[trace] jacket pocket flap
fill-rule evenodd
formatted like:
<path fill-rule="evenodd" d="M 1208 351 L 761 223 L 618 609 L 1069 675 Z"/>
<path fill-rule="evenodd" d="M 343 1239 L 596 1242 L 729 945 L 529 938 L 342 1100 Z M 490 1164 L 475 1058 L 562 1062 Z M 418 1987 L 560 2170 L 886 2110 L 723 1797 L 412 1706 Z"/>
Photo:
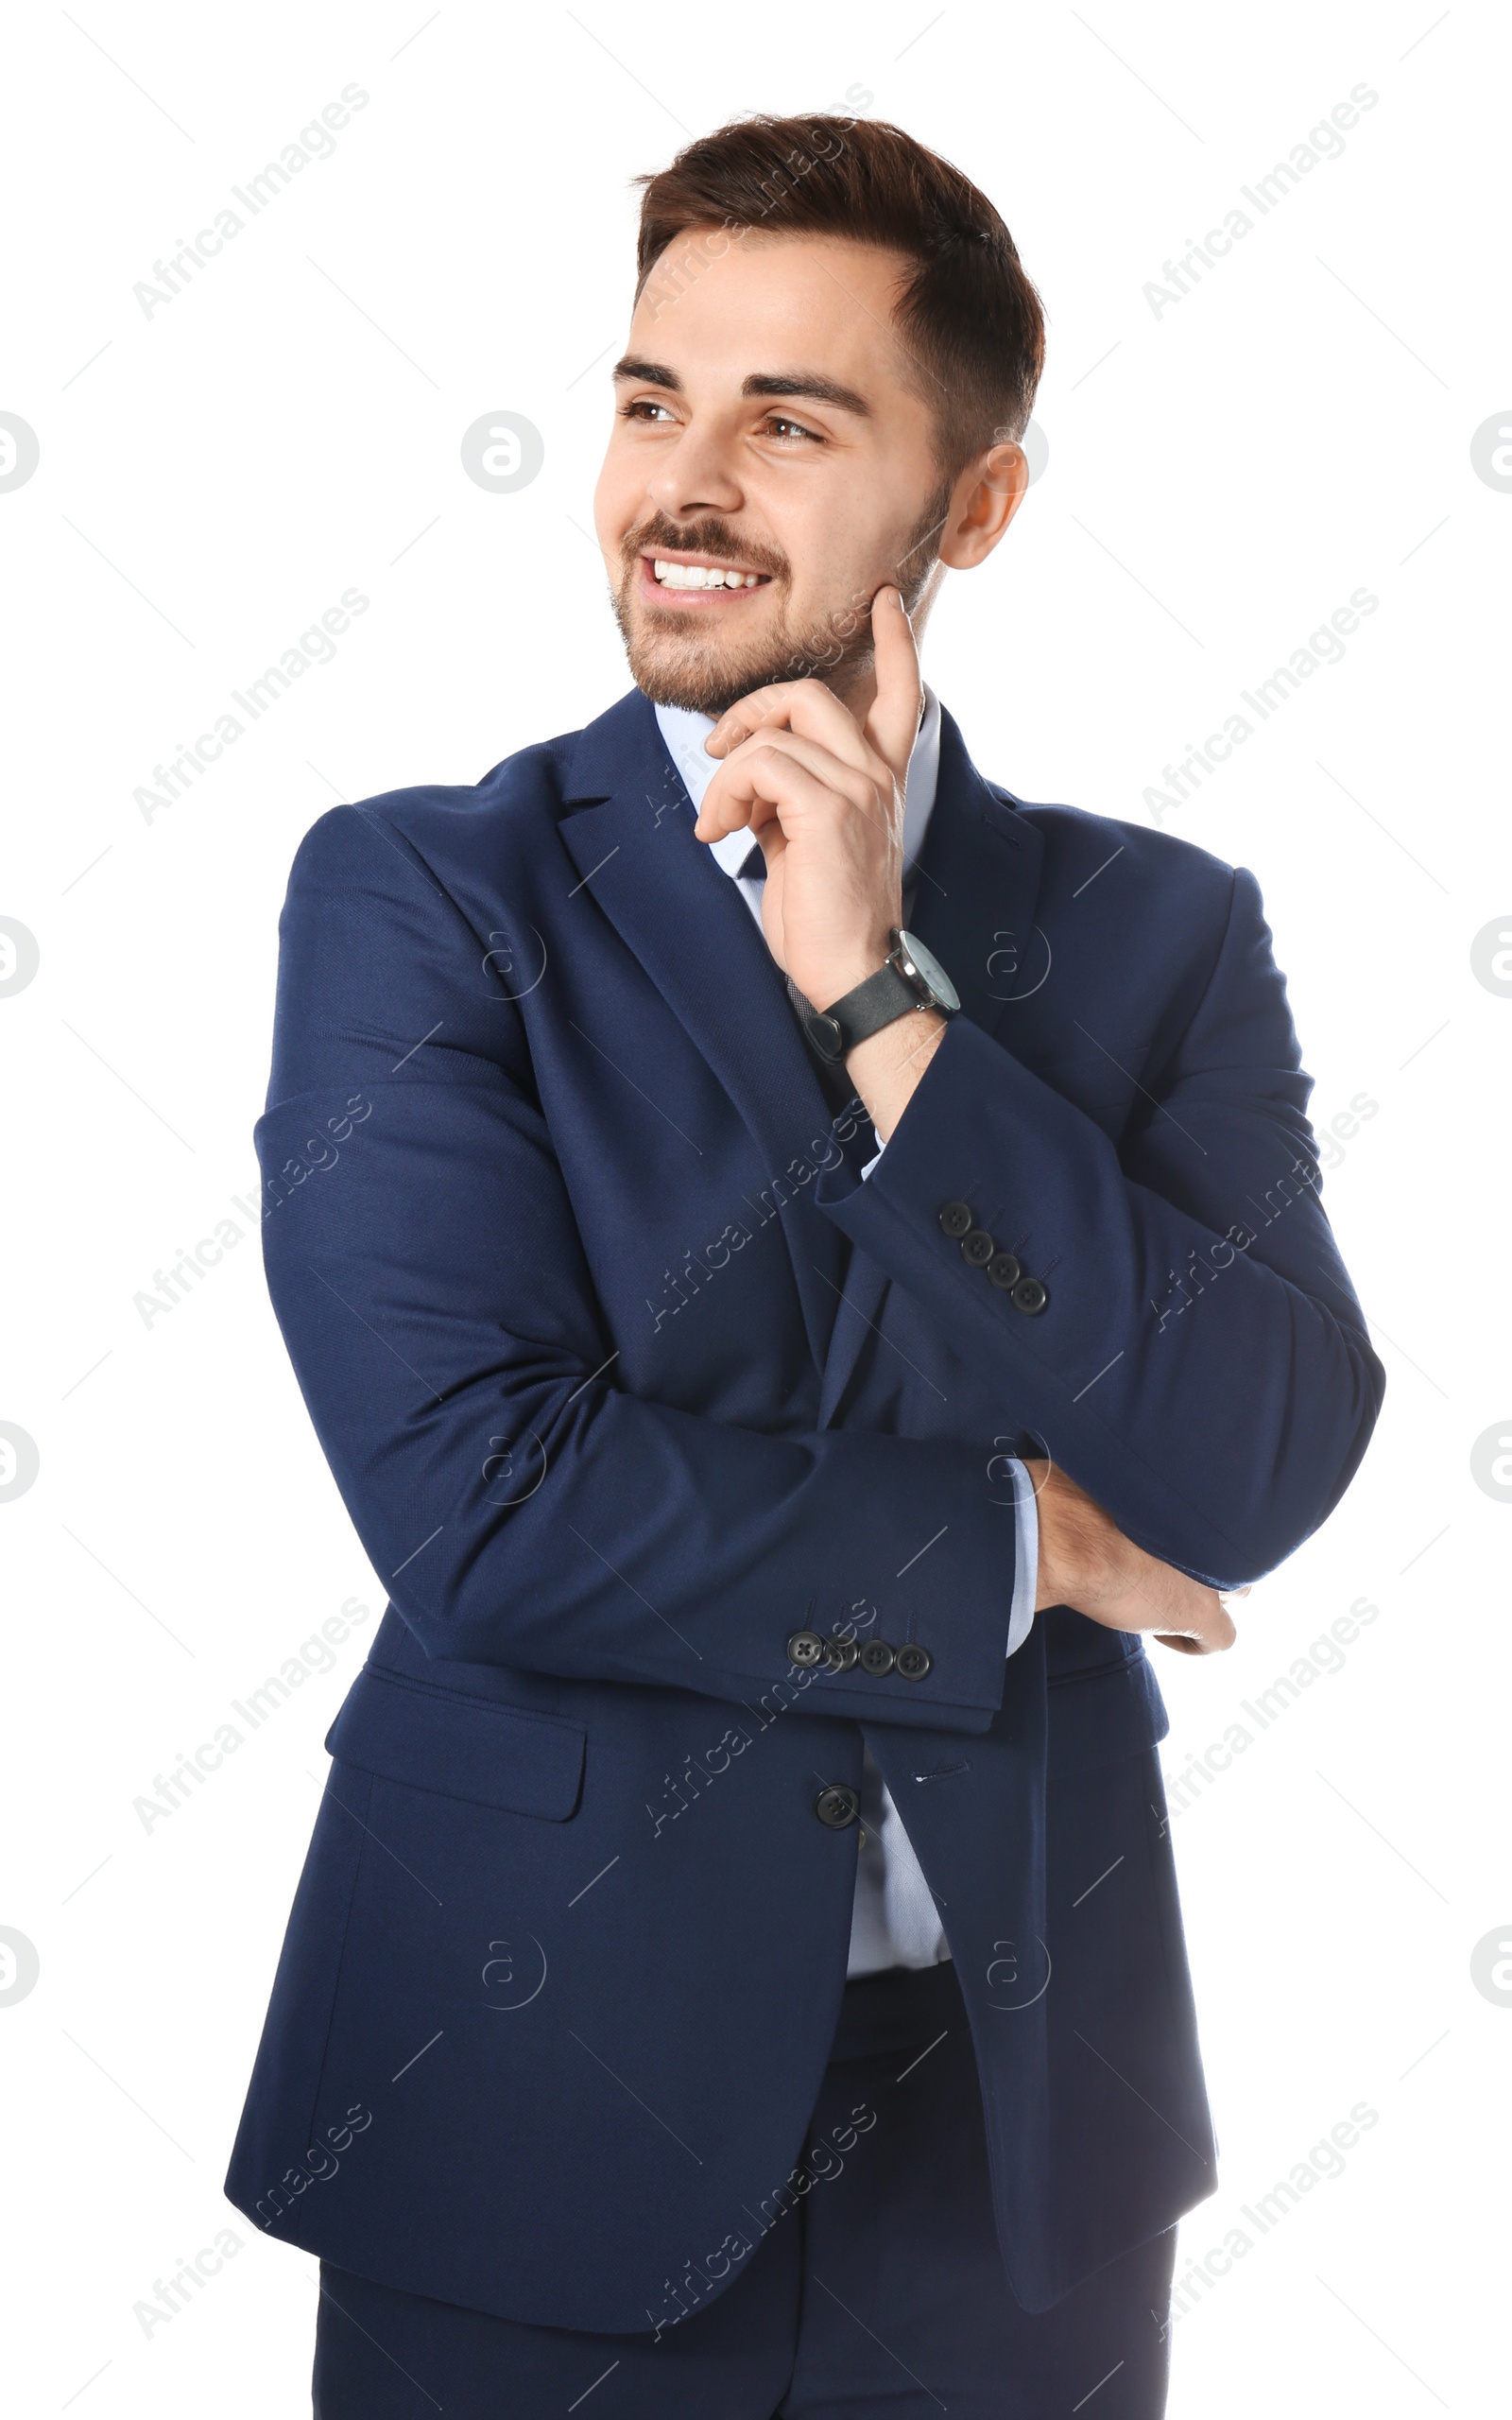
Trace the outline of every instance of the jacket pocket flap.
<path fill-rule="evenodd" d="M 1054 1682 L 1048 1691 L 1048 1773 L 1054 1780 L 1155 1747 L 1169 1732 L 1169 1720 L 1153 1669 L 1143 1653 L 1120 1665 Z"/>
<path fill-rule="evenodd" d="M 434 1793 L 510 1812 L 560 1821 L 573 1814 L 577 1802 L 585 1753 L 584 1725 L 416 1684 L 369 1666 L 358 1675 L 324 1742 L 329 1754 L 363 1772 Z"/>

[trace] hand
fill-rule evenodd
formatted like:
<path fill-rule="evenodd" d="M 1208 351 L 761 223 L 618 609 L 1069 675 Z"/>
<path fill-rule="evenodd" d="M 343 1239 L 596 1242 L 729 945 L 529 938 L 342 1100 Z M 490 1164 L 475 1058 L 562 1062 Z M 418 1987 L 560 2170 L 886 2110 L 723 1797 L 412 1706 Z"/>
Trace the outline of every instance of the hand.
<path fill-rule="evenodd" d="M 810 1002 L 823 1010 L 882 966 L 888 953 L 890 929 L 902 922 L 902 841 L 904 780 L 919 724 L 921 695 L 917 649 L 898 588 L 879 588 L 871 605 L 876 673 L 876 699 L 861 722 L 821 680 L 776 683 L 749 694 L 723 715 L 705 742 L 707 752 L 723 759 L 705 795 L 694 831 L 705 842 L 745 827 L 759 838 L 767 861 L 762 925 L 773 956 Z"/>
<path fill-rule="evenodd" d="M 1039 1563 L 1036 1611 L 1062 1603 L 1105 1626 L 1125 1632 L 1153 1633 L 1160 1644 L 1189 1654 L 1221 1651 L 1233 1644 L 1237 1632 L 1222 1594 L 1193 1580 L 1138 1547 L 1119 1530 L 1107 1513 L 1059 1468 L 1045 1461 L 1026 1462 L 1036 1487 L 1039 1526 Z M 1242 1599 L 1249 1593 L 1247 1586 L 1227 1594 Z"/>
<path fill-rule="evenodd" d="M 902 843 L 904 781 L 919 725 L 921 698 L 917 650 L 899 590 L 886 585 L 871 602 L 877 694 L 862 722 L 821 681 L 808 680 L 757 689 L 727 711 L 705 740 L 706 752 L 724 758 L 705 795 L 694 831 L 705 842 L 746 827 L 758 838 L 767 862 L 762 923 L 769 949 L 801 994 L 821 1011 L 882 967 L 888 954 L 890 930 L 902 921 Z M 945 1020 L 933 1009 L 907 1012 L 850 1050 L 845 1068 L 885 1144 L 945 1035 Z"/>

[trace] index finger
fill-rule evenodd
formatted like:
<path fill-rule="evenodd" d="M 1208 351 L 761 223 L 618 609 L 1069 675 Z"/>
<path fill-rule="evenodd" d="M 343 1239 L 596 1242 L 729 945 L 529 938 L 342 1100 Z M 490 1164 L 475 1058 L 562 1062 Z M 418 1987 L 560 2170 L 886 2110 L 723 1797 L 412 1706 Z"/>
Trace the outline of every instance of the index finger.
<path fill-rule="evenodd" d="M 876 684 L 876 696 L 866 723 L 866 734 L 901 784 L 903 779 L 919 730 L 921 689 L 918 650 L 900 590 L 891 584 L 878 589 L 871 607 Z"/>

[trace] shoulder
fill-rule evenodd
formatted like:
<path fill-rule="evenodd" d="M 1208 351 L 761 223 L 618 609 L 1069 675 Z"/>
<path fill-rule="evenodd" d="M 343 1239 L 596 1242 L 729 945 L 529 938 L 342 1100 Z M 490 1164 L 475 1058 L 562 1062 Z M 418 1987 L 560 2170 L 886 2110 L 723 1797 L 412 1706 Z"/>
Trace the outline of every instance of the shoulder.
<path fill-rule="evenodd" d="M 526 876 L 531 866 L 550 869 L 563 781 L 559 764 L 576 736 L 521 749 L 472 785 L 423 784 L 399 787 L 328 808 L 305 832 L 294 855 L 280 918 L 274 1094 L 281 1098 L 305 1088 L 304 1072 L 321 1037 L 377 1031 L 396 1044 L 392 1058 L 446 1025 L 447 1047 L 434 1055 L 437 1069 L 467 1069 L 464 1055 L 507 1060 L 519 1042 L 516 1014 L 499 1014 L 521 996 L 509 956 L 533 918 Z"/>
<path fill-rule="evenodd" d="M 414 784 L 328 808 L 302 836 L 292 861 L 291 883 L 349 876 L 366 863 L 381 861 L 385 848 L 448 889 L 482 864 L 501 865 L 540 844 L 558 821 L 567 768 L 580 735 L 574 732 L 523 748 L 502 760 L 473 785 Z"/>
<path fill-rule="evenodd" d="M 1253 876 L 1191 841 L 1156 828 L 1056 803 L 1034 802 L 1016 795 L 1000 783 L 986 784 L 995 798 L 1026 820 L 1039 835 L 1044 851 L 1040 883 L 1053 895 L 1091 896 L 1105 874 L 1117 872 L 1109 891 L 1120 892 L 1125 909 L 1131 892 L 1172 914 L 1196 911 L 1227 919 L 1238 884 L 1253 884 Z"/>
<path fill-rule="evenodd" d="M 1032 829 L 1042 844 L 1036 917 L 1054 940 L 1066 966 L 1081 968 L 1089 980 L 1111 983 L 1131 1017 L 1170 1042 L 1200 1012 L 1237 1018 L 1246 1029 L 1245 1049 L 1258 1046 L 1261 1033 L 1277 1063 L 1295 1061 L 1297 1046 L 1259 883 L 1253 873 L 1184 838 L 1149 826 L 1054 803 L 1030 802 L 989 781 L 991 795 Z"/>

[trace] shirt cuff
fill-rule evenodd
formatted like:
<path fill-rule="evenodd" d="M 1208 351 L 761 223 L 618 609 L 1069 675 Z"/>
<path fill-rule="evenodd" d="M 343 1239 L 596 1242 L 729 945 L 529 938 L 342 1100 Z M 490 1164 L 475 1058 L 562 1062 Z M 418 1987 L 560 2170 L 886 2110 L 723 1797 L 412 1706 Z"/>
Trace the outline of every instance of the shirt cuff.
<path fill-rule="evenodd" d="M 1036 1489 L 1023 1462 L 1013 1461 L 1009 1464 L 1015 1494 L 1015 1582 L 1005 1657 L 1010 1657 L 1025 1641 L 1032 1626 L 1038 1588 L 1038 1512 Z"/>

